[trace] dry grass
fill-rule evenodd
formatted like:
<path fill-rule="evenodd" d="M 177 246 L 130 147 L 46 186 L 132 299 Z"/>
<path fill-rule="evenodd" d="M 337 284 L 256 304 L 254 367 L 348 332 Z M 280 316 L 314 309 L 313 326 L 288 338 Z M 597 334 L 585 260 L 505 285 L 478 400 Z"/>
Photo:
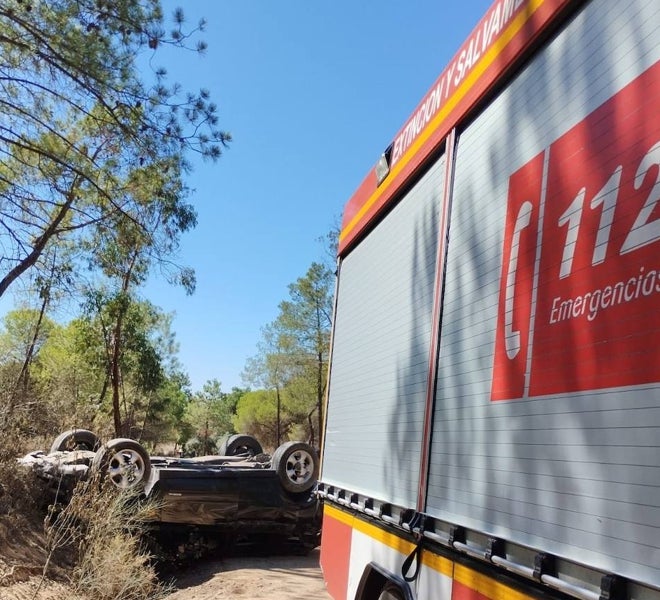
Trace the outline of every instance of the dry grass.
<path fill-rule="evenodd" d="M 66 562 L 53 561 L 49 576 L 57 581 L 44 582 L 44 568 L 48 561 L 48 553 L 45 548 L 43 526 L 43 505 L 41 500 L 45 497 L 45 486 L 29 472 L 19 466 L 16 460 L 18 456 L 24 453 L 24 444 L 16 430 L 6 429 L 0 432 L 0 598 L 21 598 L 37 599 L 54 597 L 48 595 L 54 586 L 65 586 L 61 582 L 66 579 Z M 67 596 L 58 597 L 74 597 L 67 592 Z"/>
<path fill-rule="evenodd" d="M 40 509 L 39 499 L 44 496 L 44 485 L 28 472 L 18 467 L 17 460 L 21 447 L 20 441 L 17 435 L 11 432 L 0 432 L 0 525 L 4 534 L 10 539 L 20 539 L 20 535 L 13 537 L 24 530 L 33 528 L 34 524 L 40 526 L 43 515 Z"/>
<path fill-rule="evenodd" d="M 68 506 L 50 518 L 47 528 L 48 547 L 53 551 L 66 548 L 76 552 L 77 557 L 71 578 L 75 593 L 99 600 L 144 600 L 164 597 L 168 591 L 158 580 L 149 554 L 141 540 L 149 522 L 153 520 L 155 507 L 139 498 L 138 494 L 129 490 L 120 492 L 108 484 L 102 485 L 96 477 L 90 480 L 79 483 Z"/>
<path fill-rule="evenodd" d="M 33 474 L 19 467 L 16 460 L 25 449 L 20 436 L 6 431 L 0 438 L 0 598 L 77 598 L 93 600 L 154 600 L 163 597 L 169 592 L 158 580 L 148 552 L 141 542 L 148 523 L 154 518 L 154 505 L 142 501 L 136 493 L 120 493 L 110 485 L 101 485 L 98 479 L 80 482 L 74 492 L 70 503 L 64 507 L 50 507 L 44 524 L 44 487 Z"/>

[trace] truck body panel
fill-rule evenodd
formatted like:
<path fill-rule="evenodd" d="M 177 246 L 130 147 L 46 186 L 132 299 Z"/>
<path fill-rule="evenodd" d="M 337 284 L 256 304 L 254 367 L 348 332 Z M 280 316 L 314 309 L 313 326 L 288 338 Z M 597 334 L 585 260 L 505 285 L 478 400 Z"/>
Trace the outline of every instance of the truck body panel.
<path fill-rule="evenodd" d="M 432 315 L 440 199 L 444 175 L 444 160 L 442 156 L 408 194 L 383 220 L 379 226 L 342 264 L 342 286 L 338 291 L 334 333 L 333 384 L 333 408 L 328 414 L 325 472 L 326 482 L 342 483 L 375 495 L 385 490 L 396 503 L 415 505 L 417 496 L 419 465 L 425 402 Z M 384 460 L 389 461 L 391 469 L 373 469 Z"/>
<path fill-rule="evenodd" d="M 322 546 L 322 567 L 334 598 L 370 598 L 383 578 L 378 568 L 398 578 L 406 557 L 419 545 L 419 572 L 410 585 L 395 581 L 417 598 L 542 596 L 555 590 L 577 597 L 660 598 L 660 570 L 660 210 L 660 5 L 653 0 L 558 2 L 535 0 L 507 3 L 501 0 L 493 5 L 383 155 L 389 172 L 370 173 L 348 204 L 342 227 L 320 491 L 325 500 L 324 532 L 343 543 L 344 566 Z M 491 23 L 500 29 L 489 39 Z"/>

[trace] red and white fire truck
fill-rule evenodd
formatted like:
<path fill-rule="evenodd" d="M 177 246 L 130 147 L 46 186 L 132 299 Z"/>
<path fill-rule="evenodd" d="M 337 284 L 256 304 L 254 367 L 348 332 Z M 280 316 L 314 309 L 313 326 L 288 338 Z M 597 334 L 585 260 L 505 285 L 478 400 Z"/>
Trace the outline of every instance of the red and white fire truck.
<path fill-rule="evenodd" d="M 580 598 L 586 600 L 660 599 L 660 2 L 656 0 L 496 0 L 408 119 L 348 203 L 342 221 L 320 491 L 325 502 L 321 562 L 329 593 L 337 600 Z"/>

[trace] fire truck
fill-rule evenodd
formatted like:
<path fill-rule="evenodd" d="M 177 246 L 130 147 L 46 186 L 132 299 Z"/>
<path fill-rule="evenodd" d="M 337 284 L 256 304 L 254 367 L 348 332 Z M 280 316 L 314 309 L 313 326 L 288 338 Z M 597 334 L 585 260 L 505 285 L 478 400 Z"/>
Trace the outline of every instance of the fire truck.
<path fill-rule="evenodd" d="M 660 594 L 660 4 L 658 0 L 496 0 L 411 114 L 346 205 L 339 242 L 337 278 L 321 472 L 318 487 L 324 506 L 321 563 L 328 591 L 335 600 L 465 600 L 510 599 L 659 600 Z"/>

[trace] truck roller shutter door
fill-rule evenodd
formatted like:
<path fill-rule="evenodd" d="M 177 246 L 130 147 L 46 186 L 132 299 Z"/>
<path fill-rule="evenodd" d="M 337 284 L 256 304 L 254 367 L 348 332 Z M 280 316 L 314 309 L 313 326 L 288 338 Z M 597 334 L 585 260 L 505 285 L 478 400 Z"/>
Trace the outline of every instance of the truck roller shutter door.
<path fill-rule="evenodd" d="M 412 507 L 417 499 L 418 475 L 427 381 L 440 207 L 444 186 L 445 158 L 440 157 L 402 199 L 342 261 L 339 280 L 327 427 L 329 443 L 325 447 L 322 480 L 326 483 Z"/>

